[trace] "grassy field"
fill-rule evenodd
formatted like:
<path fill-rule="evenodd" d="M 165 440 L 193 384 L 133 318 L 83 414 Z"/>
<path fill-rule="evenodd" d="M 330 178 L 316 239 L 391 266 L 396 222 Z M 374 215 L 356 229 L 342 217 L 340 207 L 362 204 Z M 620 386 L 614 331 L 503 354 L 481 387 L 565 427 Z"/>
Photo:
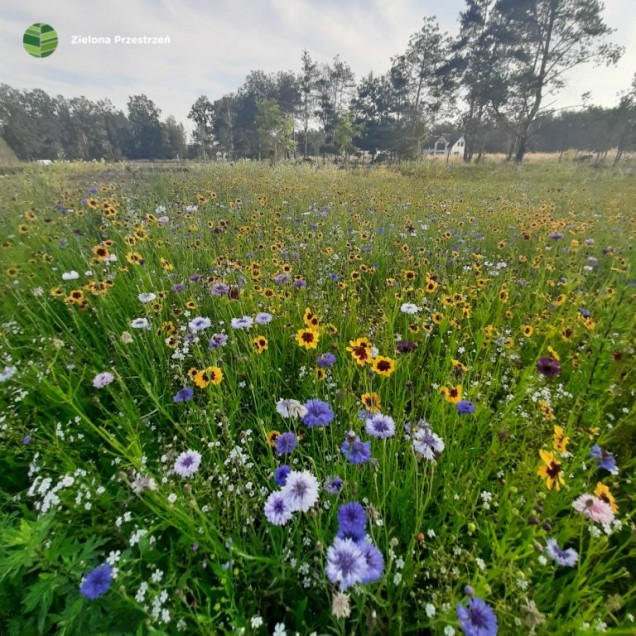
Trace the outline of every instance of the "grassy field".
<path fill-rule="evenodd" d="M 371 170 L 257 165 L 189 166 L 186 171 L 151 174 L 115 166 L 54 166 L 28 169 L 0 180 L 2 322 L 0 344 L 0 634 L 444 634 L 633 634 L 636 610 L 634 522 L 634 258 L 636 179 L 628 164 L 617 171 L 555 162 L 469 167 L 430 162 Z"/>

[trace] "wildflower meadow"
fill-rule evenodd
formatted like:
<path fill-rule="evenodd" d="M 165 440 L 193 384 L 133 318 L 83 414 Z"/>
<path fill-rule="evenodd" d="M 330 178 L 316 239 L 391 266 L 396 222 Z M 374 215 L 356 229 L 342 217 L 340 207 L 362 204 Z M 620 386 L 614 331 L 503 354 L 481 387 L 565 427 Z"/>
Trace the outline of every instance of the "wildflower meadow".
<path fill-rule="evenodd" d="M 636 609 L 634 522 L 634 257 L 636 181 L 629 163 L 616 170 L 548 160 L 523 165 L 428 162 L 353 169 L 329 165 L 191 164 L 186 170 L 151 170 L 114 164 L 29 166 L 0 180 L 2 324 L 0 330 L 0 633 L 10 635 L 61 634 L 456 635 L 634 633 Z"/>

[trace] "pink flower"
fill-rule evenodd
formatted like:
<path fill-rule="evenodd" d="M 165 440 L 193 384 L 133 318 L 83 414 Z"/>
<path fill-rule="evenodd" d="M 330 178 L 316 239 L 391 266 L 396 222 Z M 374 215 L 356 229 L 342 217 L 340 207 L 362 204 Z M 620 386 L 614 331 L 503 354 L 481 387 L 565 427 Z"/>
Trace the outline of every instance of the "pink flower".
<path fill-rule="evenodd" d="M 604 524 L 610 524 L 614 519 L 614 513 L 610 505 L 601 499 L 590 494 L 583 494 L 574 501 L 573 506 L 579 512 L 592 521 Z"/>

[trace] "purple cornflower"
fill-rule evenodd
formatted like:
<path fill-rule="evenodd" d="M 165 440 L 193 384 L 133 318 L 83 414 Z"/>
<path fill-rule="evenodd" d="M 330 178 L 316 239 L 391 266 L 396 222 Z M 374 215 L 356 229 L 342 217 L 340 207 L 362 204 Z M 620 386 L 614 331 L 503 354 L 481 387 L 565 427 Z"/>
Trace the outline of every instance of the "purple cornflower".
<path fill-rule="evenodd" d="M 96 375 L 93 379 L 93 386 L 99 389 L 104 387 L 108 385 L 113 382 L 114 378 L 113 374 L 107 372 L 103 372 Z"/>
<path fill-rule="evenodd" d="M 184 290 L 186 288 L 185 287 L 182 283 L 178 283 L 178 284 L 173 285 L 171 289 L 173 293 L 174 292 L 180 292 Z"/>
<path fill-rule="evenodd" d="M 546 544 L 546 552 L 549 557 L 554 560 L 557 564 L 562 566 L 573 567 L 578 560 L 578 553 L 573 548 L 563 549 L 559 547 L 557 540 L 553 538 L 548 538 Z"/>
<path fill-rule="evenodd" d="M 188 387 L 185 387 L 181 389 L 174 395 L 173 400 L 176 403 L 181 403 L 189 401 L 193 396 L 194 393 L 192 389 Z"/>
<path fill-rule="evenodd" d="M 285 498 L 281 492 L 272 492 L 266 501 L 264 509 L 265 515 L 269 522 L 275 525 L 284 525 L 291 519 L 293 512 Z"/>
<path fill-rule="evenodd" d="M 497 619 L 491 607 L 481 599 L 477 597 L 473 597 L 468 600 L 468 606 L 460 605 L 457 606 L 457 615 L 460 622 L 462 630 L 466 636 L 495 636 L 498 631 Z"/>
<path fill-rule="evenodd" d="M 343 484 L 342 479 L 337 476 L 330 476 L 325 479 L 324 483 L 324 487 L 326 491 L 330 494 L 338 494 L 342 488 Z"/>
<path fill-rule="evenodd" d="M 364 508 L 359 502 L 350 502 L 341 505 L 338 511 L 338 519 L 339 529 L 336 536 L 343 539 L 350 538 L 357 542 L 365 537 L 366 513 Z"/>
<path fill-rule="evenodd" d="M 193 282 L 197 282 L 201 279 L 201 275 L 199 274 L 194 274 L 189 277 L 189 281 Z"/>
<path fill-rule="evenodd" d="M 228 336 L 223 333 L 215 333 L 211 338 L 208 344 L 208 349 L 219 349 L 223 347 L 227 344 L 228 340 Z"/>
<path fill-rule="evenodd" d="M 28 445 L 31 441 L 31 436 L 27 434 L 28 435 L 25 435 L 23 439 L 23 443 L 24 445 Z"/>
<path fill-rule="evenodd" d="M 417 349 L 418 343 L 412 341 L 406 340 L 400 340 L 396 345 L 396 350 L 399 354 L 403 354 L 410 353 Z"/>
<path fill-rule="evenodd" d="M 111 565 L 105 564 L 95 568 L 90 572 L 86 576 L 82 582 L 80 588 L 80 593 L 90 600 L 94 600 L 106 593 L 109 589 L 113 579 Z"/>
<path fill-rule="evenodd" d="M 391 417 L 380 413 L 376 413 L 367 418 L 365 428 L 366 432 L 373 437 L 381 439 L 386 439 L 395 435 L 395 425 L 394 421 Z"/>
<path fill-rule="evenodd" d="M 310 428 L 320 426 L 327 427 L 334 417 L 334 414 L 328 403 L 325 402 L 318 399 L 313 399 L 306 402 L 304 406 L 307 410 L 307 412 L 302 419 L 303 423 Z"/>
<path fill-rule="evenodd" d="M 285 432 L 278 436 L 275 444 L 276 448 L 276 452 L 280 455 L 284 455 L 291 454 L 296 447 L 298 442 L 296 436 L 291 432 Z"/>
<path fill-rule="evenodd" d="M 412 435 L 414 451 L 430 461 L 434 461 L 438 459 L 445 447 L 443 439 L 434 433 L 428 424 L 419 422 L 417 430 Z"/>
<path fill-rule="evenodd" d="M 281 492 L 284 497 L 286 502 L 292 511 L 298 511 L 307 512 L 317 502 L 319 494 L 319 488 L 318 481 L 312 473 L 306 470 L 302 471 L 294 471 L 292 470 L 288 476 L 285 484 Z"/>
<path fill-rule="evenodd" d="M 248 329 L 252 327 L 253 323 L 253 319 L 248 316 L 244 316 L 240 318 L 232 318 L 231 323 L 232 328 L 237 329 Z"/>
<path fill-rule="evenodd" d="M 554 240 L 564 239 L 564 234 L 561 232 L 560 232 L 557 231 L 550 234 L 549 237 L 550 238 Z"/>
<path fill-rule="evenodd" d="M 184 478 L 190 477 L 197 472 L 201 462 L 201 455 L 198 451 L 192 450 L 187 450 L 179 455 L 175 461 L 174 466 L 174 472 Z"/>
<path fill-rule="evenodd" d="M 362 584 L 369 584 L 378 580 L 384 572 L 384 559 L 382 554 L 378 548 L 368 542 L 364 541 L 358 544 L 361 549 L 367 565 L 366 571 L 361 580 Z"/>
<path fill-rule="evenodd" d="M 580 314 L 584 317 L 588 317 L 592 314 L 591 313 L 588 309 L 584 307 L 580 307 L 578 310 Z"/>
<path fill-rule="evenodd" d="M 273 279 L 276 284 L 284 284 L 290 282 L 291 278 L 291 276 L 287 273 L 280 273 L 276 275 L 275 275 Z"/>
<path fill-rule="evenodd" d="M 592 448 L 590 453 L 590 457 L 598 459 L 597 465 L 598 467 L 606 470 L 612 474 L 616 475 L 619 471 L 613 454 L 600 448 L 599 444 L 595 444 Z"/>
<path fill-rule="evenodd" d="M 366 573 L 367 567 L 366 561 L 362 550 L 350 539 L 341 539 L 336 537 L 333 544 L 328 550 L 326 572 L 327 576 L 332 583 L 338 583 L 342 592 L 356 583 L 360 582 Z"/>
<path fill-rule="evenodd" d="M 554 377 L 559 375 L 561 371 L 561 367 L 560 362 L 549 356 L 545 356 L 540 358 L 537 362 L 536 368 L 539 373 L 547 377 Z"/>
<path fill-rule="evenodd" d="M 456 407 L 459 414 L 471 414 L 475 412 L 476 408 L 475 404 L 473 402 L 466 400 L 462 400 L 457 403 Z"/>
<path fill-rule="evenodd" d="M 210 327 L 211 323 L 210 319 L 206 317 L 197 317 L 190 321 L 188 325 L 191 331 L 196 333 Z"/>
<path fill-rule="evenodd" d="M 212 286 L 211 293 L 217 296 L 223 296 L 229 294 L 230 287 L 223 283 L 217 283 Z"/>
<path fill-rule="evenodd" d="M 328 279 L 334 282 L 338 282 L 339 281 L 339 277 L 338 274 L 334 273 L 329 273 L 327 276 Z"/>
<path fill-rule="evenodd" d="M 334 365 L 336 358 L 334 354 L 330 353 L 323 353 L 318 356 L 317 361 L 317 366 L 320 368 L 330 367 Z"/>
<path fill-rule="evenodd" d="M 269 324 L 272 320 L 273 317 L 271 313 L 263 312 L 256 315 L 255 320 L 256 324 L 262 325 Z"/>
<path fill-rule="evenodd" d="M 292 470 L 290 466 L 286 465 L 281 465 L 276 468 L 274 474 L 274 479 L 277 485 L 281 487 L 285 485 L 288 476 Z"/>
<path fill-rule="evenodd" d="M 371 442 L 362 442 L 354 431 L 349 431 L 346 438 L 341 447 L 343 453 L 350 463 L 357 464 L 361 464 L 367 462 L 371 459 Z"/>
<path fill-rule="evenodd" d="M 298 280 L 294 280 L 293 285 L 296 289 L 306 288 L 306 281 L 302 279 L 296 279 Z"/>

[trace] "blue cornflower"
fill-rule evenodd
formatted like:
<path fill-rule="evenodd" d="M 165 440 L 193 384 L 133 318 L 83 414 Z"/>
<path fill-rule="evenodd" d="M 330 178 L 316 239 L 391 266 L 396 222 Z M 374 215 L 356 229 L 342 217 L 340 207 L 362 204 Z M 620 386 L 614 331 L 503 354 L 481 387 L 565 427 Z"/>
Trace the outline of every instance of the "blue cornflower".
<path fill-rule="evenodd" d="M 473 402 L 466 400 L 462 400 L 457 403 L 456 407 L 459 414 L 471 414 L 475 412 L 476 408 L 475 404 Z"/>
<path fill-rule="evenodd" d="M 358 544 L 361 549 L 367 565 L 366 571 L 361 580 L 361 583 L 368 584 L 375 582 L 381 577 L 384 572 L 384 559 L 382 554 L 378 548 L 371 544 L 365 541 Z"/>
<path fill-rule="evenodd" d="M 546 554 L 559 565 L 567 567 L 572 567 L 578 562 L 578 553 L 572 548 L 564 549 L 559 546 L 557 540 L 553 538 L 548 538 L 546 544 Z"/>
<path fill-rule="evenodd" d="M 395 425 L 394 421 L 391 417 L 380 413 L 377 413 L 370 416 L 366 421 L 365 431 L 374 438 L 384 439 L 395 436 Z"/>
<path fill-rule="evenodd" d="M 495 636 L 498 631 L 497 619 L 491 607 L 481 599 L 477 597 L 473 597 L 468 600 L 468 607 L 461 604 L 457 606 L 457 616 L 460 621 L 462 630 L 466 636 Z"/>
<path fill-rule="evenodd" d="M 193 396 L 194 393 L 192 389 L 188 387 L 185 387 L 181 389 L 174 395 L 173 400 L 176 403 L 180 403 L 189 401 Z"/>
<path fill-rule="evenodd" d="M 357 464 L 361 464 L 367 462 L 371 459 L 371 442 L 362 442 L 353 430 L 349 432 L 341 447 L 343 453 L 350 463 Z"/>
<path fill-rule="evenodd" d="M 343 486 L 343 482 L 341 478 L 337 476 L 330 476 L 325 479 L 324 483 L 324 487 L 326 491 L 330 494 L 335 494 L 339 493 Z"/>
<path fill-rule="evenodd" d="M 291 432 L 287 432 L 277 436 L 275 444 L 276 450 L 279 455 L 286 455 L 292 453 L 296 447 L 298 442 L 296 436 Z"/>
<path fill-rule="evenodd" d="M 367 572 L 367 567 L 364 555 L 361 549 L 350 539 L 345 539 L 335 538 L 333 545 L 327 550 L 327 562 L 326 573 L 329 580 L 333 583 L 338 583 L 342 592 L 356 583 L 360 582 Z"/>
<path fill-rule="evenodd" d="M 339 529 L 337 535 L 340 538 L 350 538 L 357 542 L 365 537 L 366 513 L 364 508 L 359 502 L 350 502 L 341 505 L 338 512 L 338 519 Z"/>
<path fill-rule="evenodd" d="M 215 333 L 211 338 L 208 345 L 208 349 L 219 349 L 227 344 L 228 338 L 227 334 L 221 333 Z"/>
<path fill-rule="evenodd" d="M 281 487 L 285 485 L 288 476 L 292 470 L 290 466 L 286 465 L 281 465 L 275 469 L 274 475 L 274 479 L 277 485 Z"/>
<path fill-rule="evenodd" d="M 273 317 L 272 314 L 266 312 L 262 312 L 262 313 L 257 314 L 255 318 L 255 323 L 260 325 L 264 325 L 269 323 L 271 322 Z"/>
<path fill-rule="evenodd" d="M 590 457 L 598 459 L 597 466 L 606 470 L 612 474 L 618 474 L 619 470 L 617 466 L 616 461 L 613 454 L 600 448 L 599 444 L 595 444 L 592 448 L 590 453 Z"/>
<path fill-rule="evenodd" d="M 303 405 L 308 410 L 302 420 L 305 425 L 310 428 L 320 426 L 327 426 L 334 419 L 334 414 L 329 405 L 329 404 L 318 399 L 311 399 Z"/>
<path fill-rule="evenodd" d="M 330 367 L 335 363 L 336 359 L 335 355 L 331 353 L 323 353 L 318 356 L 317 362 L 317 366 L 321 368 Z"/>
<path fill-rule="evenodd" d="M 93 600 L 106 593 L 110 587 L 113 579 L 112 574 L 112 569 L 110 565 L 104 564 L 93 569 L 85 578 L 82 582 L 80 588 L 80 593 L 88 599 Z"/>

